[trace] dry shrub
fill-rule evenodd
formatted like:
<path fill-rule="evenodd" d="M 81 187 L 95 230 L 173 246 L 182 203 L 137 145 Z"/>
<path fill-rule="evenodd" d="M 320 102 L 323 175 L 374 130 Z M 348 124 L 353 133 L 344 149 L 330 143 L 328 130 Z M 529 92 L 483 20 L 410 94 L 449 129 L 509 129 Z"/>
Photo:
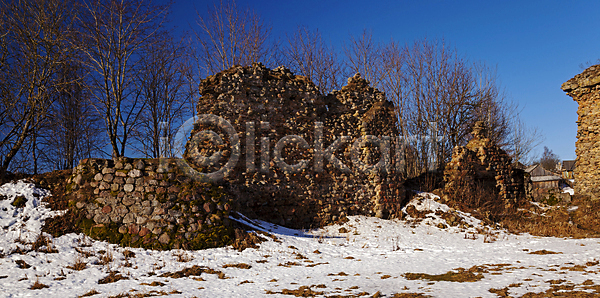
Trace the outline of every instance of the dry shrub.
<path fill-rule="evenodd" d="M 536 236 L 568 237 L 577 238 L 596 237 L 600 236 L 600 205 L 600 201 L 592 201 L 587 197 L 575 195 L 571 203 L 564 205 L 555 206 L 545 212 L 533 204 L 528 203 L 524 203 L 520 209 L 509 215 L 504 217 L 500 222 L 503 227 L 514 233 L 529 233 Z M 577 210 L 568 210 L 574 206 L 578 206 Z"/>

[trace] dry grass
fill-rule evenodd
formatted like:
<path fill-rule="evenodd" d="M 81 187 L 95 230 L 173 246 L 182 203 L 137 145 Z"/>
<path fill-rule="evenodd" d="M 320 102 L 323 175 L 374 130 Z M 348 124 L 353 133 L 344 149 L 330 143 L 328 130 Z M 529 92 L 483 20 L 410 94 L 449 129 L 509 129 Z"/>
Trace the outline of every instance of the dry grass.
<path fill-rule="evenodd" d="M 424 273 L 406 273 L 402 275 L 409 280 L 415 280 L 419 279 L 421 280 L 440 281 L 463 282 L 475 282 L 480 280 L 484 278 L 482 272 L 486 272 L 481 267 L 475 266 L 469 269 L 459 268 L 447 272 L 442 274 L 433 275 Z"/>
<path fill-rule="evenodd" d="M 87 268 L 87 265 L 83 258 L 82 259 L 80 255 L 76 260 L 76 262 L 72 265 L 66 267 L 69 269 L 79 271 L 83 270 Z"/>
<path fill-rule="evenodd" d="M 88 292 L 80 296 L 78 296 L 78 298 L 81 297 L 87 297 L 99 294 L 101 293 L 94 289 L 93 289 Z"/>
<path fill-rule="evenodd" d="M 158 277 L 162 277 L 179 278 L 193 276 L 199 276 L 203 273 L 212 274 L 216 274 L 221 279 L 225 279 L 227 278 L 223 272 L 209 268 L 209 267 L 195 265 L 176 272 L 168 272 L 161 275 Z"/>
<path fill-rule="evenodd" d="M 229 268 L 234 267 L 232 268 L 246 269 L 250 269 L 252 266 L 248 264 L 244 263 L 238 263 L 234 264 L 226 264 L 221 267 L 224 268 Z"/>
<path fill-rule="evenodd" d="M 23 260 L 16 260 L 15 263 L 17 264 L 18 268 L 23 269 L 27 269 L 31 267 L 31 265 L 30 265 Z"/>
<path fill-rule="evenodd" d="M 291 295 L 297 297 L 313 297 L 322 296 L 324 292 L 314 291 L 308 286 L 301 286 L 301 287 L 295 290 L 284 289 L 283 288 L 281 292 L 276 292 L 268 290 L 267 289 L 266 294 L 276 294 Z"/>
<path fill-rule="evenodd" d="M 39 252 L 48 253 L 58 253 L 58 250 L 54 247 L 53 242 L 51 238 L 47 237 L 41 233 L 36 240 L 32 245 L 32 250 Z"/>
<path fill-rule="evenodd" d="M 113 271 L 111 271 L 108 276 L 105 277 L 99 280 L 98 279 L 98 284 L 104 284 L 117 282 L 117 281 L 130 278 L 123 276 L 117 272 Z"/>
<path fill-rule="evenodd" d="M 530 254 L 544 255 L 551 254 L 562 254 L 562 252 L 556 252 L 543 249 L 544 250 L 539 250 L 531 252 L 528 253 Z"/>
<path fill-rule="evenodd" d="M 40 284 L 39 280 L 36 280 L 34 284 L 30 287 L 30 289 L 35 290 L 46 288 L 49 288 L 49 286 L 41 283 Z"/>
<path fill-rule="evenodd" d="M 182 250 L 178 250 L 173 253 L 173 256 L 175 256 L 177 261 L 185 263 L 191 261 L 192 259 L 192 257 L 186 252 Z"/>

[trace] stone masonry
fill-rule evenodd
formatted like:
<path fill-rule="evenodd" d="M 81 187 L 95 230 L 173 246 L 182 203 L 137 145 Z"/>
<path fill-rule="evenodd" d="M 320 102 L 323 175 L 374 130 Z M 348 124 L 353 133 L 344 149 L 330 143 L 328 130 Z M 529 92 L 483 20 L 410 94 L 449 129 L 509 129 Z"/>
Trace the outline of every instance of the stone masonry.
<path fill-rule="evenodd" d="M 446 166 L 444 173 L 444 179 L 445 183 L 444 194 L 445 199 L 451 199 L 462 202 L 472 207 L 479 207 L 496 198 L 501 199 L 505 208 L 516 207 L 525 197 L 525 190 L 524 171 L 513 167 L 510 156 L 503 150 L 492 143 L 490 139 L 486 137 L 487 130 L 483 122 L 479 121 L 475 125 L 472 133 L 473 139 L 465 146 L 458 146 L 454 148 L 452 159 Z"/>
<path fill-rule="evenodd" d="M 142 246 L 152 248 L 184 248 L 195 249 L 219 246 L 219 240 L 232 231 L 226 231 L 229 224 L 229 212 L 232 208 L 232 198 L 223 193 L 222 186 L 194 183 L 191 179 L 179 172 L 175 164 L 161 168 L 157 159 L 137 159 L 119 158 L 118 160 L 94 159 L 85 159 L 74 169 L 72 177 L 68 180 L 70 192 L 75 206 L 92 223 L 90 228 L 107 229 L 115 235 L 108 237 L 124 245 Z"/>
<path fill-rule="evenodd" d="M 357 74 L 340 90 L 327 95 L 321 94 L 316 85 L 305 77 L 295 75 L 282 66 L 272 70 L 258 64 L 246 67 L 236 66 L 203 80 L 199 88 L 202 96 L 197 105 L 198 115 L 217 115 L 231 124 L 240 138 L 240 157 L 235 167 L 225 178 L 224 185 L 235 198 L 235 209 L 249 216 L 296 228 L 308 228 L 342 220 L 348 215 L 362 214 L 388 218 L 399 215 L 400 204 L 404 197 L 404 188 L 397 172 L 397 161 L 394 157 L 394 137 L 398 135 L 393 104 L 386 99 L 383 93 L 369 86 L 368 82 Z M 198 142 L 188 142 L 184 157 L 194 168 L 203 173 L 210 173 L 222 168 L 232 155 L 231 144 L 227 135 L 217 128 L 205 123 L 196 123 L 191 139 Z M 387 165 L 387 170 L 375 169 L 374 164 Z M 220 138 L 211 133 L 206 134 L 207 129 L 215 132 Z M 359 154 L 351 155 L 353 146 Z M 212 157 L 208 163 L 206 157 Z"/>
<path fill-rule="evenodd" d="M 578 103 L 578 126 L 576 146 L 576 161 L 574 173 L 575 183 L 575 193 L 589 196 L 594 200 L 600 198 L 600 65 L 594 65 L 562 84 L 561 88 Z"/>

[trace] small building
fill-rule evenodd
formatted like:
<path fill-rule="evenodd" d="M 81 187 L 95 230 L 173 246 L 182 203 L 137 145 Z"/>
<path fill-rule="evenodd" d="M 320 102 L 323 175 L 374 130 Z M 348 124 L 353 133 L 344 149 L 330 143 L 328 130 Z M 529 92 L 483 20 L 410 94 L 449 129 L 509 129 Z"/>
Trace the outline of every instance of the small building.
<path fill-rule="evenodd" d="M 525 173 L 529 173 L 531 182 L 534 189 L 542 189 L 559 188 L 559 183 L 563 178 L 560 177 L 549 171 L 545 169 L 540 165 L 536 164 L 525 169 Z"/>
<path fill-rule="evenodd" d="M 561 171 L 562 178 L 567 179 L 574 179 L 575 160 L 566 160 L 562 162 Z"/>

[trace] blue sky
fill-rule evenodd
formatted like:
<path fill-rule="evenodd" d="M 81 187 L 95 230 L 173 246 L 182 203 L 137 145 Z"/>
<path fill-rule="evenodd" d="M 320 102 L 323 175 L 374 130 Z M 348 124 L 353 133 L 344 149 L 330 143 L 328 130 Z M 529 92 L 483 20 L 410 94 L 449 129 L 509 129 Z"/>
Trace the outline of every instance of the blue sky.
<path fill-rule="evenodd" d="M 577 104 L 560 89 L 561 84 L 582 71 L 581 64 L 594 63 L 600 58 L 599 48 L 600 42 L 600 1 L 374 1 L 331 1 L 325 0 L 281 1 L 247 1 L 237 0 L 238 6 L 251 8 L 273 27 L 273 35 L 285 38 L 285 34 L 292 34 L 300 24 L 320 31 L 325 40 L 341 51 L 343 43 L 352 35 L 360 35 L 364 29 L 370 30 L 377 41 L 386 42 L 392 39 L 400 43 L 409 43 L 422 38 L 442 39 L 471 61 L 481 61 L 496 68 L 500 84 L 509 99 L 519 104 L 526 124 L 541 130 L 546 140 L 536 150 L 540 155 L 543 150 L 543 146 L 547 146 L 563 160 L 575 158 Z M 196 10 L 202 13 L 215 2 L 209 1 L 174 0 L 170 20 L 182 30 L 188 30 L 196 23 Z"/>

